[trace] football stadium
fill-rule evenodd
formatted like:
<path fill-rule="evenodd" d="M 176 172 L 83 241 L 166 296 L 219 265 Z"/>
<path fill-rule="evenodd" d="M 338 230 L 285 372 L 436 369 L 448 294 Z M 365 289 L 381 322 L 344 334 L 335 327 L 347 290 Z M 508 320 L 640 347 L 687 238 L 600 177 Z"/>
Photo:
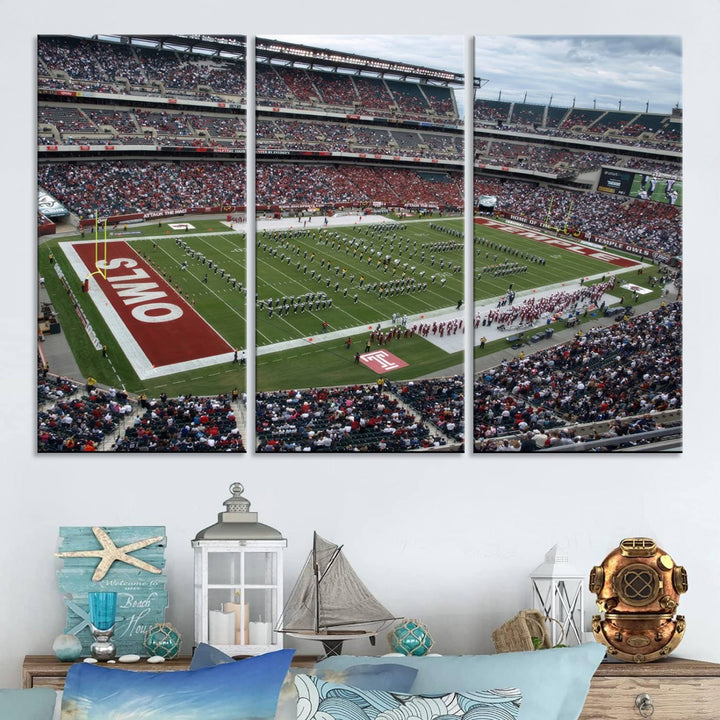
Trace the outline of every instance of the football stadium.
<path fill-rule="evenodd" d="M 486 97 L 483 78 L 473 77 L 474 107 L 462 107 L 463 72 L 277 40 L 254 38 L 249 69 L 245 36 L 107 36 L 39 36 L 38 41 L 38 452 L 476 452 L 660 451 L 680 448 L 682 433 L 682 115 L 533 104 Z M 465 148 L 465 118 L 472 110 L 474 146 Z M 473 198 L 464 198 L 465 173 L 473 172 Z M 467 347 L 473 347 L 473 377 L 465 377 Z M 470 275 L 473 298 L 464 297 Z M 250 154 L 255 176 L 246 177 Z"/>

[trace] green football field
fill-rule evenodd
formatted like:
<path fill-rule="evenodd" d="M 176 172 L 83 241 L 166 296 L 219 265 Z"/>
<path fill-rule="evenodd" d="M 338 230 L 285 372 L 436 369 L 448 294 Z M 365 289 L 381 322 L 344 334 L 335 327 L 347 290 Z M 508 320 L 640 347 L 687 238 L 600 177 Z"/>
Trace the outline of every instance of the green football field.
<path fill-rule="evenodd" d="M 393 315 L 419 319 L 426 313 L 452 312 L 464 295 L 463 219 L 444 218 L 371 226 L 359 223 L 309 231 L 258 231 L 256 239 L 256 298 L 246 307 L 246 236 L 229 229 L 218 220 L 193 220 L 191 231 L 172 231 L 163 223 L 129 228 L 123 238 L 152 263 L 232 346 L 245 347 L 247 313 L 256 311 L 256 386 L 261 390 L 376 382 L 378 374 L 353 360 L 356 351 L 363 352 L 372 327 L 381 321 L 386 328 Z M 101 383 L 124 387 L 132 392 L 212 394 L 245 388 L 245 367 L 228 364 L 142 381 L 138 379 L 90 298 L 79 293 L 78 300 L 102 343 L 107 345 L 111 364 L 92 346 L 46 257 L 51 251 L 68 278 L 74 273 L 53 239 L 40 247 L 38 265 L 83 375 L 96 377 Z M 503 296 L 511 283 L 515 292 L 557 284 L 618 269 L 606 263 L 493 228 L 475 226 L 473 248 L 475 301 Z M 417 335 L 387 347 L 392 352 L 398 347 L 407 366 L 388 373 L 390 379 L 413 379 L 462 365 L 463 352 L 449 353 Z M 333 339 L 323 342 L 323 322 Z"/>
<path fill-rule="evenodd" d="M 379 321 L 386 323 L 394 313 L 413 317 L 442 309 L 453 311 L 463 296 L 463 271 L 448 272 L 464 265 L 464 249 L 455 236 L 435 227 L 462 233 L 463 222 L 460 218 L 409 222 L 402 231 L 390 225 L 375 231 L 357 226 L 328 233 L 279 233 L 258 237 L 258 302 L 264 303 L 257 316 L 257 347 L 304 337 L 302 345 L 257 357 L 257 386 L 259 390 L 299 388 L 321 385 L 376 382 L 377 373 L 353 360 L 354 351 L 363 352 L 372 327 Z M 618 270 L 609 263 L 492 228 L 475 226 L 473 282 L 475 302 L 504 296 L 511 283 L 516 292 L 557 285 Z M 398 355 L 409 365 L 386 374 L 391 380 L 407 380 L 455 368 L 463 363 L 463 352 L 448 353 L 418 335 L 385 348 Z M 426 291 L 381 296 L 374 286 L 392 273 L 392 267 L 404 267 L 406 261 L 416 277 L 437 275 Z M 324 292 L 333 300 L 332 307 L 301 311 L 295 309 L 298 294 L 304 299 L 307 292 Z M 322 343 L 322 320 L 328 321 L 330 331 L 346 328 L 358 330 Z M 367 262 L 369 249 L 375 258 L 380 247 L 381 258 L 389 259 L 387 272 L 384 263 Z M 485 354 L 507 344 L 498 340 L 475 354 Z M 438 245 L 446 247 L 429 254 L 428 247 Z M 359 287 L 359 274 L 364 274 L 363 291 Z M 307 277 L 311 267 L 317 268 L 314 277 Z M 266 299 L 273 297 L 272 315 Z M 286 309 L 278 317 L 277 304 Z M 316 255 L 312 264 L 308 262 L 313 251 Z"/>
<path fill-rule="evenodd" d="M 326 322 L 328 332 L 373 324 L 391 319 L 393 314 L 409 316 L 456 305 L 464 294 L 462 218 L 431 221 L 369 225 L 361 222 L 351 226 L 326 229 L 262 232 L 257 236 L 257 325 L 257 347 L 318 334 Z"/>
<path fill-rule="evenodd" d="M 464 252 L 461 219 L 443 219 L 368 227 L 361 224 L 333 230 L 292 230 L 259 234 L 257 241 L 257 347 L 318 334 L 326 321 L 329 331 L 358 327 L 388 320 L 395 314 L 412 316 L 440 309 L 453 310 L 464 296 Z M 516 292 L 614 270 L 608 263 L 492 228 L 476 227 L 474 235 L 474 296 L 479 300 L 504 295 L 511 283 Z"/>
<path fill-rule="evenodd" d="M 606 262 L 583 256 L 574 252 L 495 229 L 476 225 L 474 229 L 474 292 L 476 301 L 503 295 L 512 283 L 514 292 L 539 288 L 606 272 L 616 269 Z"/>

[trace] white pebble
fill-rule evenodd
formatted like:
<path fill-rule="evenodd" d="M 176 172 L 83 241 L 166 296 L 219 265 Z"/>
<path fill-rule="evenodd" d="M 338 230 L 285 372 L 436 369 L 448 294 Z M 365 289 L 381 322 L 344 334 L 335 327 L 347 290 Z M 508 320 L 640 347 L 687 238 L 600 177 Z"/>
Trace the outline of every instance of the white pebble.
<path fill-rule="evenodd" d="M 90 657 L 86 658 L 84 658 L 83 661 L 85 663 L 91 664 L 95 664 L 99 661 L 97 659 Z"/>
<path fill-rule="evenodd" d="M 118 658 L 118 661 L 122 663 L 132 663 L 140 661 L 140 656 L 136 654 L 126 654 Z"/>
<path fill-rule="evenodd" d="M 147 662 L 150 663 L 155 664 L 165 662 L 165 658 L 161 656 L 152 656 L 147 659 Z"/>
<path fill-rule="evenodd" d="M 111 659 L 107 661 L 107 664 L 115 664 L 116 662 L 116 661 Z"/>

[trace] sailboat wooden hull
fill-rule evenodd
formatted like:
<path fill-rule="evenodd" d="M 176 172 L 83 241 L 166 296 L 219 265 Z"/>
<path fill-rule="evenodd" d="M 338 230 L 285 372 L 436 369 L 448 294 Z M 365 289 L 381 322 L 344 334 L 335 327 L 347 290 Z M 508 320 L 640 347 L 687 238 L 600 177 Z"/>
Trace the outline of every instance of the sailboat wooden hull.
<path fill-rule="evenodd" d="M 284 634 L 297 639 L 316 641 L 322 642 L 325 653 L 325 657 L 327 657 L 341 654 L 344 641 L 366 638 L 374 645 L 376 637 L 381 630 L 329 630 L 324 632 L 316 633 L 313 631 L 285 631 Z"/>
<path fill-rule="evenodd" d="M 298 639 L 322 641 L 329 640 L 345 640 L 360 639 L 364 637 L 374 637 L 379 634 L 380 630 L 347 630 L 329 631 L 317 633 L 310 631 L 289 631 L 285 630 L 284 634 Z"/>

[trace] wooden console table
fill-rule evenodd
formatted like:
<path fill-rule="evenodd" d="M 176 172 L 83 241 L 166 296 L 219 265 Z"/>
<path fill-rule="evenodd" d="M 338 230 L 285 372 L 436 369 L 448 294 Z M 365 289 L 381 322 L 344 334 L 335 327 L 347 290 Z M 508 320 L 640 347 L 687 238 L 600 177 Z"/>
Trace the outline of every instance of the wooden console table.
<path fill-rule="evenodd" d="M 641 664 L 610 662 L 601 664 L 594 676 L 580 720 L 638 720 L 644 717 L 654 720 L 718 720 L 720 716 L 720 664 L 670 657 L 659 661 Z"/>
<path fill-rule="evenodd" d="M 720 716 L 720 664 L 671 657 L 657 662 L 642 664 L 612 662 L 601 664 L 594 676 L 580 720 L 636 720 L 648 716 L 655 720 L 718 720 Z M 67 672 L 73 663 L 62 662 L 52 656 L 25 656 L 22 669 L 22 687 L 49 687 L 56 690 L 63 689 Z M 127 664 L 119 663 L 108 666 L 131 671 L 168 671 L 189 669 L 191 657 L 185 656 L 158 664 L 149 664 L 144 659 L 136 663 Z M 312 656 L 296 656 L 292 664 L 299 667 L 312 667 L 319 658 Z M 646 695 L 644 703 L 638 701 Z"/>
<path fill-rule="evenodd" d="M 22 688 L 47 687 L 57 690 L 63 690 L 68 671 L 71 666 L 82 661 L 76 661 L 76 663 L 59 661 L 54 655 L 29 655 L 24 658 L 22 669 Z M 153 664 L 146 662 L 145 657 L 135 663 L 116 663 L 112 664 L 102 663 L 103 666 L 125 670 L 140 672 L 161 672 L 183 670 L 189 669 L 192 656 L 180 656 L 162 663 Z M 301 667 L 313 667 L 318 660 L 317 656 L 295 655 L 292 661 L 292 666 Z"/>

